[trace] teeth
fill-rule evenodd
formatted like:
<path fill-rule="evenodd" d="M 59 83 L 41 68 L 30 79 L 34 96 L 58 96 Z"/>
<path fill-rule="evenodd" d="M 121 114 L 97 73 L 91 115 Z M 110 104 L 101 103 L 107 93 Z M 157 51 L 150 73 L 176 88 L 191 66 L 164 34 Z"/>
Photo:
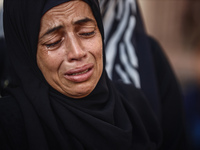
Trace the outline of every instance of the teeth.
<path fill-rule="evenodd" d="M 89 69 L 86 70 L 82 72 L 71 74 L 74 75 L 78 75 L 83 74 L 89 71 L 87 70 Z"/>

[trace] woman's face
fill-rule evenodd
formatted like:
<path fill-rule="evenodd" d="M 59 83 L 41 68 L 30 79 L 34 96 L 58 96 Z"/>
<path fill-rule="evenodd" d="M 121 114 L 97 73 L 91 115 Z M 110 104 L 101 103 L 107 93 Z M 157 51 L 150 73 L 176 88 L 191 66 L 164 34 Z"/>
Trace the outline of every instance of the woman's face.
<path fill-rule="evenodd" d="M 100 32 L 98 28 L 97 23 L 90 8 L 88 4 L 79 0 L 64 3 L 55 7 L 51 9 L 45 13 L 41 20 L 41 24 L 38 43 L 37 56 L 37 63 L 39 68 L 43 74 L 47 82 L 55 89 L 61 93 L 67 96 L 74 98 L 81 98 L 86 96 L 90 94 L 97 84 L 101 76 L 103 68 L 102 45 L 102 40 Z"/>

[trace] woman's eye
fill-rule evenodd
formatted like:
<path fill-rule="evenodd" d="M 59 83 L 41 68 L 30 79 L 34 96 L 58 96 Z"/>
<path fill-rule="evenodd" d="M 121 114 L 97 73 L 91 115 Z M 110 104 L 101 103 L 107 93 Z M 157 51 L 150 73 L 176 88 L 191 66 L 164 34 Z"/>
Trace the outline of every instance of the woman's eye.
<path fill-rule="evenodd" d="M 60 43 L 62 40 L 62 39 L 55 42 L 49 44 L 45 44 L 45 45 L 49 50 L 49 48 L 53 48 L 59 44 L 60 44 Z"/>
<path fill-rule="evenodd" d="M 79 33 L 80 36 L 88 37 L 92 37 L 95 33 L 95 31 L 91 31 L 93 32 L 89 32 Z"/>

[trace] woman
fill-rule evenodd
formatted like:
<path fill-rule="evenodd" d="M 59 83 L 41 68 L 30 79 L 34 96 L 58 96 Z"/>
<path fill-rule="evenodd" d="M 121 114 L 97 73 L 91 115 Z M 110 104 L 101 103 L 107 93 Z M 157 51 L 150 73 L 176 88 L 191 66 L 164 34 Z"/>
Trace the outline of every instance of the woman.
<path fill-rule="evenodd" d="M 51 0 L 42 0 L 38 1 L 30 0 L 17 0 L 19 1 L 6 0 L 4 4 L 4 16 L 5 36 L 13 67 L 13 75 L 14 81 L 12 87 L 7 90 L 8 95 L 1 99 L 0 107 L 0 131 L 1 149 L 9 149 L 52 150 L 59 149 L 63 150 L 70 149 L 83 149 L 92 150 L 97 149 L 102 150 L 121 149 L 125 150 L 132 149 L 151 149 L 153 150 L 162 148 L 162 134 L 160 126 L 149 104 L 139 91 L 132 86 L 119 83 L 112 83 L 107 76 L 105 69 L 105 57 L 103 49 L 103 28 L 98 4 L 98 0 L 59 0 L 55 1 Z"/>

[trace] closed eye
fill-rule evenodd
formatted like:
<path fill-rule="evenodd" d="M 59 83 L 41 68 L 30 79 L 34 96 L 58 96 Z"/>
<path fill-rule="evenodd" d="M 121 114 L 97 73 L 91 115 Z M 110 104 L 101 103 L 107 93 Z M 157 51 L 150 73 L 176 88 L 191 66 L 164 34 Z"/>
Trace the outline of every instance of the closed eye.
<path fill-rule="evenodd" d="M 53 48 L 57 46 L 59 45 L 57 44 L 61 44 L 59 43 L 63 40 L 61 39 L 57 41 L 52 43 L 46 44 L 45 45 L 48 49 Z"/>
<path fill-rule="evenodd" d="M 92 37 L 95 33 L 95 31 L 93 31 L 91 32 L 79 33 L 80 36 L 87 37 Z"/>

